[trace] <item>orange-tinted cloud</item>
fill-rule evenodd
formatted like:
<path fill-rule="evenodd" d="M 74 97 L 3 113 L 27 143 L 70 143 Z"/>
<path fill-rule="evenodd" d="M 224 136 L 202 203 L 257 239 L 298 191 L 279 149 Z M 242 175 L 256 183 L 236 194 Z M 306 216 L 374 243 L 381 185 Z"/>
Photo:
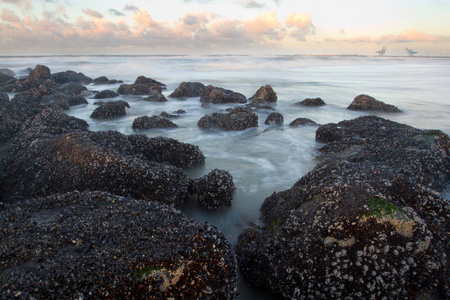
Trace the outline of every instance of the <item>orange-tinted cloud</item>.
<path fill-rule="evenodd" d="M 306 41 L 306 35 L 311 35 L 315 34 L 315 28 L 312 23 L 312 19 L 310 14 L 296 13 L 290 13 L 285 20 L 285 24 L 290 30 L 289 36 L 295 38 L 300 41 Z"/>
<path fill-rule="evenodd" d="M 93 18 L 101 18 L 99 19 L 103 18 L 103 15 L 96 11 L 91 9 L 83 9 L 82 12 L 92 17 Z"/>
<path fill-rule="evenodd" d="M 6 3 L 8 3 L 13 4 L 17 6 L 25 9 L 28 10 L 32 9 L 33 6 L 32 5 L 31 0 L 1 0 L 1 2 Z"/>
<path fill-rule="evenodd" d="M 7 9 L 3 9 L 1 14 L 0 17 L 3 20 L 10 23 L 16 23 L 20 22 L 20 18 L 12 11 Z"/>

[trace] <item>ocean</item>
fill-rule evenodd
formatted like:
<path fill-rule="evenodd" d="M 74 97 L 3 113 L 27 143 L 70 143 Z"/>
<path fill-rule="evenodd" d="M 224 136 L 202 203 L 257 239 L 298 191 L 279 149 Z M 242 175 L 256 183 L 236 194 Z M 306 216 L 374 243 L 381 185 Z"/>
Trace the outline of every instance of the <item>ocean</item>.
<path fill-rule="evenodd" d="M 101 76 L 133 83 L 138 76 L 143 75 L 166 84 L 168 89 L 162 92 L 167 97 L 182 81 L 196 81 L 240 92 L 249 98 L 262 86 L 270 84 L 278 96 L 278 101 L 273 110 L 263 109 L 258 111 L 259 127 L 235 132 L 226 132 L 218 130 L 207 131 L 199 128 L 196 123 L 204 115 L 224 110 L 237 105 L 212 105 L 203 108 L 198 97 L 185 100 L 168 98 L 168 102 L 158 103 L 142 101 L 143 96 L 121 96 L 113 100 L 124 99 L 132 106 L 126 116 L 107 120 L 95 120 L 88 117 L 96 107 L 94 98 L 87 98 L 89 104 L 70 108 L 67 114 L 86 120 L 93 131 L 116 130 L 126 134 L 137 133 L 131 128 L 134 118 L 145 115 L 158 115 L 164 111 L 170 113 L 182 109 L 187 112 L 180 118 L 173 120 L 179 128 L 139 131 L 149 136 L 164 136 L 197 145 L 206 157 L 206 164 L 186 171 L 193 178 L 204 176 L 216 168 L 226 170 L 232 174 L 237 189 L 232 208 L 214 212 L 208 212 L 201 209 L 194 203 L 186 203 L 182 209 L 183 213 L 201 222 L 207 221 L 222 230 L 232 244 L 236 243 L 238 235 L 252 222 L 257 222 L 261 205 L 267 196 L 289 188 L 300 178 L 315 167 L 319 148 L 322 144 L 315 141 L 315 132 L 318 126 L 289 127 L 288 124 L 298 117 L 308 118 L 320 124 L 352 119 L 369 113 L 346 110 L 347 106 L 360 94 L 367 94 L 386 103 L 395 105 L 404 112 L 398 114 L 376 113 L 381 117 L 423 129 L 439 129 L 450 135 L 450 57 L 379 57 L 357 56 L 240 56 L 232 55 L 194 56 L 52 56 L 0 57 L 0 68 L 9 68 L 21 76 L 26 68 L 34 68 L 37 64 L 46 65 L 53 73 L 69 70 L 80 72 L 94 79 Z M 271 299 L 272 296 L 250 289 L 241 283 L 239 299 Z M 275 110 L 284 116 L 284 126 L 264 125 L 265 118 Z M 327 105 L 320 107 L 305 107 L 294 104 L 305 99 L 321 97 Z M 116 91 L 120 84 L 108 85 L 88 85 L 88 89 L 98 91 L 109 89 Z M 442 194 L 449 199 L 449 191 Z"/>

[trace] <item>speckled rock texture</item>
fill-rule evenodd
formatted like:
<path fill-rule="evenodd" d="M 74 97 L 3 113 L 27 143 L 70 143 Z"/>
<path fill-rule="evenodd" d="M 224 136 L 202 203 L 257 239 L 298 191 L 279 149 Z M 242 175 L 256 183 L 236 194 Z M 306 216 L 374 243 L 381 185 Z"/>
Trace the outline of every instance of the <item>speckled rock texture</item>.
<path fill-rule="evenodd" d="M 94 79 L 93 83 L 94 85 L 111 84 L 122 83 L 124 82 L 120 80 L 110 79 L 109 79 L 105 76 L 101 76 L 99 77 Z"/>
<path fill-rule="evenodd" d="M 421 130 L 373 116 L 337 123 L 342 138 L 330 142 L 321 148 L 322 155 L 316 168 L 298 181 L 292 188 L 272 195 L 265 200 L 261 209 L 264 226 L 255 225 L 249 228 L 239 238 L 237 249 L 238 260 L 245 280 L 250 285 L 268 288 L 288 299 L 417 299 L 425 295 L 439 299 L 449 298 L 448 281 L 450 277 L 448 266 L 449 224 L 450 208 L 448 200 L 442 198 L 439 193 L 448 183 L 450 176 L 450 139 L 443 132 L 435 130 Z"/>
<path fill-rule="evenodd" d="M 163 117 L 159 116 L 142 116 L 137 118 L 133 121 L 132 128 L 135 129 L 143 129 L 162 128 L 174 128 L 178 127 L 176 124 L 169 120 Z"/>
<path fill-rule="evenodd" d="M 121 84 L 117 92 L 123 95 L 148 95 L 157 91 L 161 92 L 165 88 L 164 84 L 153 79 L 143 76 L 139 76 L 133 84 Z"/>
<path fill-rule="evenodd" d="M 321 106 L 326 105 L 326 104 L 323 99 L 319 98 L 308 98 L 298 103 L 299 105 L 308 106 Z"/>
<path fill-rule="evenodd" d="M 93 82 L 93 79 L 87 76 L 80 72 L 77 72 L 69 70 L 67 71 L 55 73 L 51 75 L 51 79 L 56 83 L 62 85 L 62 84 L 71 83 L 83 85 L 85 85 L 89 84 Z"/>
<path fill-rule="evenodd" d="M 9 156 L 0 162 L 0 195 L 3 202 L 12 202 L 26 198 L 47 196 L 57 192 L 67 192 L 75 190 L 100 190 L 144 200 L 153 200 L 180 207 L 186 198 L 192 181 L 180 167 L 194 166 L 203 162 L 204 158 L 198 147 L 178 142 L 172 139 L 160 138 L 151 139 L 145 136 L 136 135 L 128 136 L 115 131 L 97 132 L 88 132 L 86 122 L 53 110 L 48 109 L 27 121 L 20 135 L 13 140 L 9 148 Z"/>
<path fill-rule="evenodd" d="M 209 85 L 204 88 L 201 95 L 200 100 L 203 104 L 208 104 L 212 103 L 213 104 L 236 103 L 246 103 L 247 101 L 245 96 L 239 93 L 233 91 Z"/>
<path fill-rule="evenodd" d="M 236 188 L 234 184 L 232 175 L 228 171 L 215 169 L 203 177 L 195 180 L 195 191 L 197 195 L 199 205 L 203 207 L 208 210 L 216 210 L 232 206 L 233 199 Z"/>
<path fill-rule="evenodd" d="M 153 90 L 155 91 L 151 91 L 148 97 L 143 98 L 142 100 L 146 101 L 157 102 L 164 102 L 168 101 L 166 97 L 159 91 Z"/>
<path fill-rule="evenodd" d="M 126 115 L 126 109 L 131 107 L 130 106 L 126 101 L 122 100 L 118 100 L 116 101 L 104 102 L 100 103 L 100 106 L 95 109 L 92 113 L 90 117 L 94 119 L 102 119 L 113 118 L 122 116 Z"/>
<path fill-rule="evenodd" d="M 0 298 L 5 299 L 193 299 L 235 299 L 237 284 L 237 265 L 233 249 L 222 233 L 213 226 L 189 219 L 173 208 L 157 203 L 116 196 L 105 192 L 75 192 L 23 201 L 10 206 L 0 212 L 0 285 Z"/>
<path fill-rule="evenodd" d="M 372 97 L 364 94 L 363 94 L 354 98 L 353 102 L 346 108 L 350 110 L 354 110 L 365 111 L 365 110 L 372 111 L 379 111 L 386 112 L 399 113 L 402 111 L 393 105 L 387 104 Z"/>
<path fill-rule="evenodd" d="M 202 93 L 202 92 L 205 87 L 205 85 L 199 82 L 183 82 L 179 84 L 179 85 L 169 96 L 169 97 L 174 98 L 181 98 L 200 97 Z"/>
<path fill-rule="evenodd" d="M 19 131 L 25 119 L 24 115 L 14 110 L 13 105 L 9 100 L 9 96 L 5 93 L 0 93 L 0 142 L 4 142 L 7 141 L 16 135 Z"/>
<path fill-rule="evenodd" d="M 227 131 L 235 131 L 244 130 L 253 127 L 258 127 L 258 116 L 255 112 L 254 114 L 249 107 L 237 107 L 226 113 L 214 113 L 211 115 L 206 115 L 201 118 L 198 122 L 198 126 L 201 128 L 208 129 L 216 128 Z"/>
<path fill-rule="evenodd" d="M 114 98 L 119 96 L 120 95 L 115 92 L 110 90 L 104 90 L 100 92 L 96 94 L 95 93 L 94 99 L 99 99 Z"/>
<path fill-rule="evenodd" d="M 266 85 L 261 87 L 260 87 L 256 93 L 251 97 L 248 99 L 253 103 L 251 104 L 266 103 L 273 103 L 277 102 L 278 98 L 272 87 L 270 85 Z"/>
<path fill-rule="evenodd" d="M 307 125 L 317 125 L 317 123 L 310 119 L 306 118 L 298 118 L 294 120 L 288 125 L 291 127 L 297 127 Z"/>
<path fill-rule="evenodd" d="M 284 118 L 282 114 L 276 112 L 272 112 L 274 113 L 269 114 L 266 119 L 265 122 L 266 125 L 276 125 L 280 126 L 283 125 L 284 121 Z"/>

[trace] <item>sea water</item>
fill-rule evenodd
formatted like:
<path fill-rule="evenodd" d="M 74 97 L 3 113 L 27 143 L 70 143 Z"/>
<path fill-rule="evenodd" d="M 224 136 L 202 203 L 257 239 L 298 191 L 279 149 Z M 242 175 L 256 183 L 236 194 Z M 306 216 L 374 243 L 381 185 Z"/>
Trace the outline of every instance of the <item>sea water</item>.
<path fill-rule="evenodd" d="M 209 222 L 222 230 L 231 243 L 235 244 L 239 235 L 250 223 L 258 220 L 261 205 L 267 196 L 289 188 L 300 178 L 315 167 L 319 148 L 322 144 L 315 141 L 315 132 L 318 126 L 304 126 L 292 128 L 287 125 L 298 117 L 308 118 L 320 124 L 352 119 L 369 113 L 346 110 L 347 106 L 360 94 L 367 94 L 386 103 L 397 105 L 403 112 L 399 114 L 376 113 L 381 117 L 423 129 L 439 129 L 450 135 L 450 57 L 383 57 L 337 56 L 180 56 L 56 56 L 0 57 L 0 68 L 8 68 L 20 75 L 26 75 L 25 69 L 41 64 L 48 66 L 53 73 L 69 70 L 80 72 L 92 78 L 103 76 L 132 84 L 140 74 L 168 85 L 163 94 L 167 97 L 182 81 L 196 81 L 240 92 L 249 98 L 262 86 L 270 84 L 278 96 L 278 103 L 271 109 L 258 110 L 259 126 L 242 131 L 232 132 L 199 129 L 197 122 L 203 116 L 238 105 L 211 105 L 203 108 L 198 97 L 184 100 L 168 98 L 168 102 L 159 103 L 143 101 L 144 96 L 121 96 L 113 100 L 124 99 L 131 105 L 126 116 L 107 120 L 96 120 L 89 118 L 98 100 L 88 97 L 89 104 L 70 108 L 67 114 L 86 120 L 93 131 L 116 130 L 126 134 L 137 133 L 131 128 L 134 118 L 145 115 L 158 115 L 163 111 L 170 113 L 182 109 L 186 111 L 180 118 L 172 120 L 180 127 L 172 129 L 154 129 L 140 132 L 152 137 L 162 136 L 197 145 L 206 157 L 206 164 L 186 171 L 193 178 L 204 176 L 216 168 L 230 171 L 237 189 L 232 207 L 215 212 L 208 212 L 199 208 L 196 203 L 188 202 L 182 208 L 183 213 L 201 222 Z M 240 299 L 271 299 L 272 295 L 259 294 L 241 283 L 239 287 Z M 264 125 L 265 118 L 273 111 L 281 113 L 285 122 L 283 126 Z M 303 107 L 295 104 L 307 98 L 321 97 L 328 105 L 320 107 Z M 120 84 L 108 85 L 88 85 L 87 89 L 95 91 L 110 90 L 116 91 Z M 443 196 L 450 197 L 447 191 Z"/>

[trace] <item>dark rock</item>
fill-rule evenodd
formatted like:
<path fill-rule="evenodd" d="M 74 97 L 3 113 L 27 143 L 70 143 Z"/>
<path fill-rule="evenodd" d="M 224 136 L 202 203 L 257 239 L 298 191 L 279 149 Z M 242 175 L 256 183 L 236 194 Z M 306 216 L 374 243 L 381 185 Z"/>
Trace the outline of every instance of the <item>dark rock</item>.
<path fill-rule="evenodd" d="M 223 234 L 215 227 L 186 218 L 178 210 L 161 204 L 122 197 L 107 193 L 95 192 L 74 192 L 29 200 L 14 205 L 0 213 L 1 238 L 0 253 L 0 263 L 2 270 L 0 277 L 1 290 L 0 295 L 2 299 L 26 298 L 33 299 L 77 299 L 82 298 L 109 299 L 235 299 L 237 286 L 237 262 L 232 247 Z"/>
<path fill-rule="evenodd" d="M 134 151 L 138 152 L 140 154 L 144 155 L 145 158 L 149 160 L 161 163 L 166 163 L 181 168 L 188 168 L 200 165 L 205 162 L 205 158 L 198 146 L 180 142 L 174 139 L 163 137 L 150 138 L 144 135 L 138 134 L 128 136 L 128 140 Z"/>
<path fill-rule="evenodd" d="M 158 102 L 166 102 L 167 100 L 165 96 L 160 92 L 155 90 L 154 90 L 149 93 L 149 96 L 141 100 L 147 101 Z"/>
<path fill-rule="evenodd" d="M 29 74 L 25 79 L 17 80 L 12 80 L 9 76 L 5 75 L 0 76 L 0 81 L 4 81 L 1 85 L 1 89 L 5 92 L 15 92 L 17 93 L 24 92 L 30 89 L 47 88 L 54 88 L 54 84 L 51 80 L 51 73 L 49 68 L 41 65 L 37 65 Z"/>
<path fill-rule="evenodd" d="M 47 95 L 43 97 L 42 96 L 41 103 L 47 107 L 59 110 L 68 110 L 71 108 L 70 107 L 67 95 L 60 93 L 54 93 L 56 94 Z"/>
<path fill-rule="evenodd" d="M 128 95 L 148 95 L 154 93 L 155 91 L 162 92 L 163 89 L 165 89 L 165 85 L 155 80 L 150 78 L 146 78 L 145 76 L 140 76 L 135 80 L 134 84 L 123 84 L 119 86 L 118 92 L 119 94 Z"/>
<path fill-rule="evenodd" d="M 398 113 L 401 112 L 396 106 L 388 104 L 386 104 L 370 96 L 362 94 L 354 98 L 353 102 L 349 105 L 347 109 L 352 110 L 361 110 L 378 111 Z"/>
<path fill-rule="evenodd" d="M 222 170 L 215 169 L 205 176 L 195 180 L 194 184 L 195 186 L 194 188 L 198 197 L 199 206 L 200 205 L 208 210 L 215 210 L 224 208 L 231 207 L 234 195 L 236 188 L 234 184 L 232 175 L 229 172 Z"/>
<path fill-rule="evenodd" d="M 11 103 L 16 111 L 21 114 L 28 118 L 35 115 L 43 110 L 46 106 L 41 103 L 42 98 L 51 94 L 51 90 L 44 87 L 38 88 L 33 88 L 17 94 L 11 99 Z"/>
<path fill-rule="evenodd" d="M 69 71 L 59 72 L 51 75 L 52 80 L 59 85 L 67 84 L 68 83 L 72 83 L 80 85 L 85 85 L 89 84 L 93 82 L 92 78 L 88 77 L 82 73 L 78 73 L 70 70 Z"/>
<path fill-rule="evenodd" d="M 84 97 L 80 96 L 72 96 L 71 95 L 67 96 L 68 101 L 69 105 L 69 106 L 73 106 L 85 104 L 88 104 L 88 102 Z"/>
<path fill-rule="evenodd" d="M 252 285 L 268 288 L 288 299 L 301 299 L 310 296 L 317 299 L 353 298 L 358 299 L 382 298 L 393 299 L 415 299 L 420 293 L 427 293 L 434 299 L 449 298 L 448 285 L 449 271 L 446 259 L 449 240 L 447 222 L 450 211 L 448 201 L 440 197 L 439 191 L 447 185 L 450 178 L 449 144 L 450 138 L 440 131 L 421 130 L 380 118 L 369 116 L 338 123 L 340 138 L 321 148 L 323 155 L 315 169 L 300 179 L 292 188 L 272 195 L 265 200 L 261 210 L 264 227 L 254 225 L 238 238 L 237 255 L 245 281 Z"/>
<path fill-rule="evenodd" d="M 3 91 L 8 92 L 12 90 L 8 87 L 14 84 L 17 80 L 13 77 L 11 76 L 0 72 L 0 90 Z"/>
<path fill-rule="evenodd" d="M 15 72 L 9 69 L 7 69 L 3 68 L 5 69 L 0 69 L 0 73 L 6 75 L 11 76 L 9 77 L 14 77 L 16 76 Z M 0 82 L 1 84 L 1 80 Z"/>
<path fill-rule="evenodd" d="M 227 131 L 231 131 L 244 130 L 251 127 L 258 127 L 258 115 L 252 112 L 250 108 L 244 107 L 237 107 L 230 112 L 225 114 L 221 113 L 215 113 L 211 115 L 206 115 L 201 118 L 198 122 L 199 127 L 207 129 L 216 128 Z"/>
<path fill-rule="evenodd" d="M 312 120 L 311 120 L 307 118 L 297 118 L 289 124 L 289 126 L 294 127 L 296 127 L 306 125 L 317 125 L 317 123 Z M 321 136 L 319 136 L 319 139 L 323 137 Z"/>
<path fill-rule="evenodd" d="M 118 101 L 114 101 L 102 103 L 99 107 L 94 110 L 90 117 L 94 119 L 98 119 L 113 118 L 126 115 L 126 108 L 130 108 L 129 104 L 125 101 L 121 100 L 116 100 Z"/>
<path fill-rule="evenodd" d="M 133 121 L 132 128 L 135 129 L 142 129 L 163 128 L 174 128 L 178 127 L 176 124 L 169 120 L 163 117 L 157 116 L 151 116 L 153 117 L 146 116 L 142 116 L 137 118 Z"/>
<path fill-rule="evenodd" d="M 276 125 L 280 126 L 283 125 L 284 121 L 283 115 L 279 113 L 274 112 L 270 114 L 269 114 L 265 121 L 265 124 L 268 125 Z"/>
<path fill-rule="evenodd" d="M 116 92 L 108 90 L 105 90 L 98 93 L 94 96 L 95 99 L 99 99 L 114 98 L 120 96 Z"/>
<path fill-rule="evenodd" d="M 176 114 L 183 114 L 187 112 L 184 110 L 180 109 L 174 112 Z"/>
<path fill-rule="evenodd" d="M 164 118 L 173 119 L 181 117 L 178 115 L 170 114 L 164 111 L 162 112 L 161 112 L 159 116 Z"/>
<path fill-rule="evenodd" d="M 116 79 L 109 80 L 106 76 L 102 76 L 97 78 L 93 80 L 94 85 L 109 84 L 123 83 L 123 81 L 119 80 L 114 80 Z"/>
<path fill-rule="evenodd" d="M 338 141 L 342 138 L 342 134 L 341 130 L 338 125 L 334 124 L 327 124 L 318 128 L 316 132 L 316 140 L 320 142 L 329 143 L 329 142 Z"/>
<path fill-rule="evenodd" d="M 246 98 L 243 94 L 238 93 L 218 87 L 216 87 L 209 85 L 203 89 L 201 96 L 200 101 L 205 104 L 211 103 L 215 104 L 232 103 L 246 103 Z"/>
<path fill-rule="evenodd" d="M 64 94 L 75 96 L 79 95 L 88 90 L 87 89 L 85 86 L 75 83 L 70 82 L 65 84 L 64 84 L 57 87 L 55 90 Z"/>
<path fill-rule="evenodd" d="M 25 116 L 17 112 L 10 101 L 8 95 L 4 93 L 0 93 L 0 143 L 7 141 L 16 135 L 17 131 L 18 133 L 23 123 L 25 120 Z"/>
<path fill-rule="evenodd" d="M 248 100 L 252 101 L 252 104 L 265 103 L 272 103 L 277 102 L 277 95 L 274 91 L 270 85 L 266 85 L 258 89 L 258 91 Z"/>
<path fill-rule="evenodd" d="M 174 92 L 169 95 L 169 97 L 174 98 L 183 98 L 196 97 L 200 97 L 204 88 L 205 88 L 205 85 L 199 82 L 183 82 L 179 84 L 179 85 L 175 90 Z"/>
<path fill-rule="evenodd" d="M 327 104 L 320 98 L 308 98 L 298 103 L 299 105 L 308 106 L 322 106 Z"/>
<path fill-rule="evenodd" d="M 41 65 L 37 65 L 29 74 L 27 77 L 28 82 L 29 81 L 38 82 L 42 82 L 48 79 L 51 79 L 51 72 L 49 68 L 45 66 Z"/>

